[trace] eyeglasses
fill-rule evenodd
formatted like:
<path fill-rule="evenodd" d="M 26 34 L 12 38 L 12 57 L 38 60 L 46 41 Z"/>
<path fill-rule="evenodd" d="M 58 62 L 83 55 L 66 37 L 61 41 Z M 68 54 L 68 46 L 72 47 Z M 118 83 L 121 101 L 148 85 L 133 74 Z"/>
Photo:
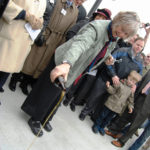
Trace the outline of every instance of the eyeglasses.
<path fill-rule="evenodd" d="M 150 58 L 150 56 L 146 56 L 149 58 Z"/>

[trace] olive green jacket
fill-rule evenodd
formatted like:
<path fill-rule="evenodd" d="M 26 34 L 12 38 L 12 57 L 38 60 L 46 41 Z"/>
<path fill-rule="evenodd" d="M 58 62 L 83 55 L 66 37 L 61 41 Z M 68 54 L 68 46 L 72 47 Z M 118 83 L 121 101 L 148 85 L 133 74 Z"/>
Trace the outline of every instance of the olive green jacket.
<path fill-rule="evenodd" d="M 69 62 L 71 66 L 66 84 L 64 85 L 67 87 L 69 87 L 74 81 L 87 67 L 91 62 L 97 55 L 99 52 L 104 46 L 107 41 L 109 41 L 107 30 L 110 21 L 106 20 L 98 20 L 96 21 L 90 22 L 90 23 L 86 25 L 82 28 L 81 29 L 76 36 L 75 36 L 67 42 L 62 45 L 56 49 L 55 56 L 55 61 L 56 65 L 58 65 L 62 63 L 63 61 L 67 61 Z M 116 44 L 116 42 L 111 42 L 108 47 L 107 51 L 103 59 L 101 59 L 100 63 L 99 61 L 95 67 L 99 65 L 109 56 L 111 52 L 114 48 Z"/>

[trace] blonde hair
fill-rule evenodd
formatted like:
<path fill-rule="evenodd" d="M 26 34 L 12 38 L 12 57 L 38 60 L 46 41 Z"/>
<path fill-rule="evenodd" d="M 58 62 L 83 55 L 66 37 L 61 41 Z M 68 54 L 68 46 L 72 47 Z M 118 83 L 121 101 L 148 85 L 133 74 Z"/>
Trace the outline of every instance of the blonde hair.
<path fill-rule="evenodd" d="M 142 76 L 134 70 L 132 71 L 131 71 L 129 75 L 134 81 L 139 82 L 142 78 Z"/>
<path fill-rule="evenodd" d="M 112 25 L 113 27 L 120 26 L 124 26 L 127 31 L 129 31 L 129 37 L 134 36 L 137 32 L 139 28 L 141 23 L 140 20 L 140 19 L 136 12 L 128 11 L 124 11 L 126 12 L 120 12 L 113 18 Z"/>

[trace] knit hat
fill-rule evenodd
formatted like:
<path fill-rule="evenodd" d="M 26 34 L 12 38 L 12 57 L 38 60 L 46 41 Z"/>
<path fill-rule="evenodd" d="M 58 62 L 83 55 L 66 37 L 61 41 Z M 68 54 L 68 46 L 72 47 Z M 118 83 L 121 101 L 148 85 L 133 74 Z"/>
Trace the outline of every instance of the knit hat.
<path fill-rule="evenodd" d="M 104 9 L 97 9 L 97 11 L 93 13 L 93 18 L 97 17 L 95 16 L 99 14 L 105 17 L 107 21 L 108 20 L 111 20 L 111 14 L 112 14 L 110 10 L 106 8 L 102 8 Z"/>

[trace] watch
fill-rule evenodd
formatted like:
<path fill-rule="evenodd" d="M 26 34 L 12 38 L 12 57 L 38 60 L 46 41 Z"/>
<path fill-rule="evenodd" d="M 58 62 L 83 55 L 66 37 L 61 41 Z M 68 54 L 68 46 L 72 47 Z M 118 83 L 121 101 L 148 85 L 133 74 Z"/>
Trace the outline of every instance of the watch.
<path fill-rule="evenodd" d="M 70 62 L 66 60 L 62 61 L 62 64 L 65 64 L 66 63 L 70 65 L 70 68 L 72 66 Z"/>

